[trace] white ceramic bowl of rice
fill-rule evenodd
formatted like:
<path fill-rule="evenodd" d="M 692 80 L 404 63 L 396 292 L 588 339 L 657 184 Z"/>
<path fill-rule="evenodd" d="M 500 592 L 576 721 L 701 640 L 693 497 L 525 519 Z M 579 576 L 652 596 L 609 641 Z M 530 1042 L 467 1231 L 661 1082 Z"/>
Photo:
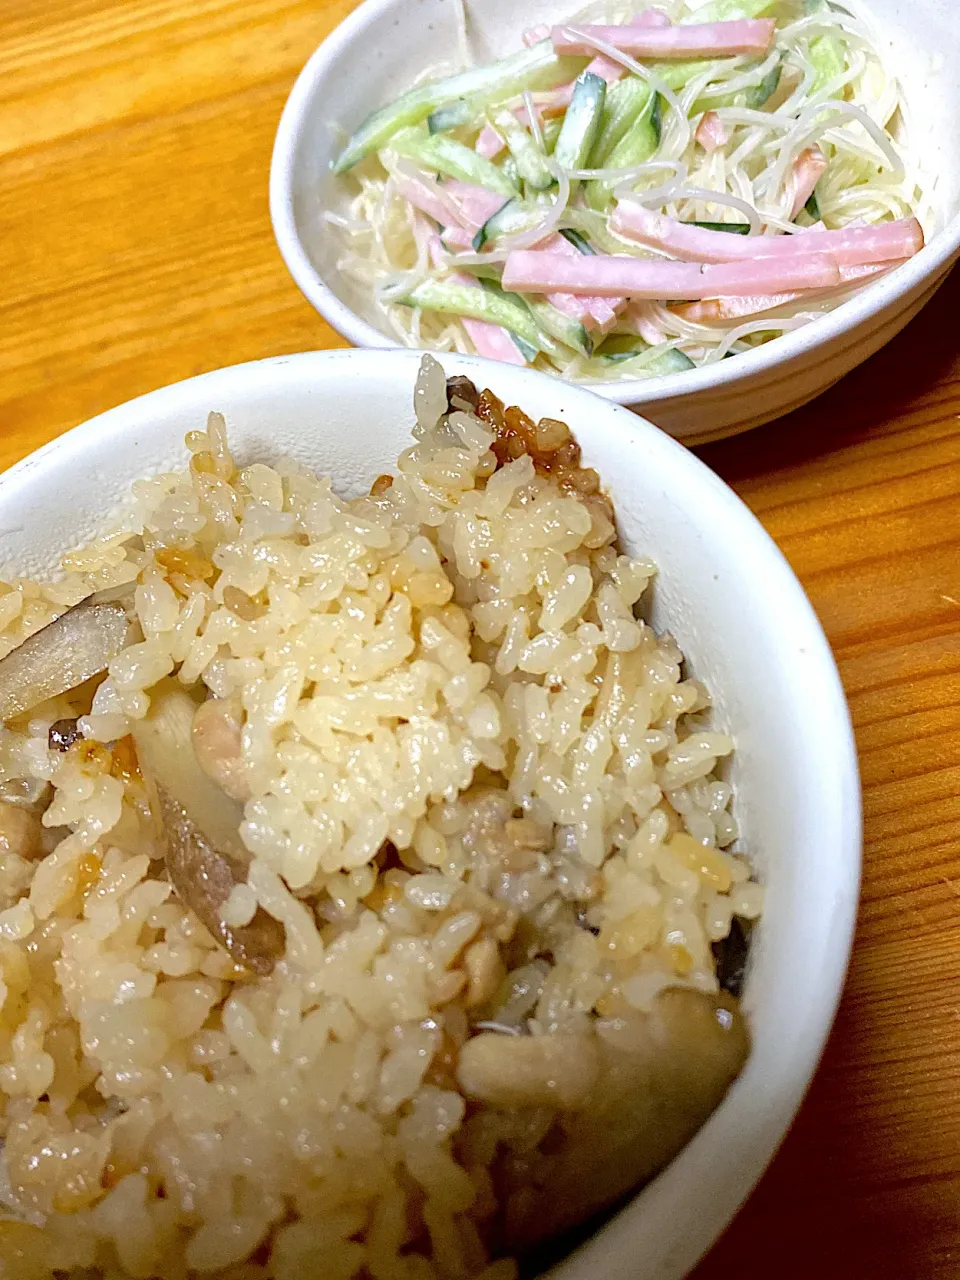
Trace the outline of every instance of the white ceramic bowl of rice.
<path fill-rule="evenodd" d="M 789 412 L 817 395 L 889 341 L 929 299 L 960 252 L 960 162 L 950 123 L 960 119 L 960 83 L 955 62 L 944 53 L 954 42 L 955 11 L 949 0 L 853 0 L 840 6 L 862 22 L 878 55 L 900 83 L 903 121 L 895 114 L 891 127 L 902 136 L 922 194 L 916 207 L 927 245 L 911 259 L 814 320 L 729 359 L 655 377 L 589 383 L 601 396 L 636 410 L 687 444 L 728 436 Z M 277 133 L 271 173 L 271 213 L 278 245 L 297 286 L 330 324 L 356 346 L 398 346 L 397 332 L 351 266 L 345 240 L 325 220 L 326 213 L 346 214 L 356 187 L 329 171 L 346 138 L 374 108 L 390 102 L 431 68 L 456 69 L 463 40 L 461 7 L 450 0 L 366 0 L 326 39 L 306 65 L 289 98 Z M 484 0 L 464 5 L 470 54 L 478 66 L 522 48 L 521 34 L 539 23 L 556 23 L 583 7 L 539 0 L 521 7 L 504 0 Z M 713 219 L 721 214 L 703 206 L 680 217 Z M 449 317 L 433 317 L 431 334 Z M 701 176 L 701 185 L 716 187 L 715 181 Z"/>
<path fill-rule="evenodd" d="M 738 914 L 757 917 L 741 1003 L 752 1045 L 742 1072 L 689 1144 L 597 1234 L 557 1264 L 556 1276 L 679 1280 L 723 1230 L 781 1142 L 815 1070 L 843 985 L 856 912 L 860 851 L 859 781 L 852 732 L 837 672 L 821 627 L 785 559 L 740 500 L 688 451 L 625 409 L 544 375 L 454 354 L 442 365 L 540 420 L 538 468 L 521 448 L 495 461 L 486 427 L 462 412 L 410 454 L 417 352 L 347 351 L 276 358 L 200 376 L 121 406 L 61 437 L 0 477 L 3 649 L 99 588 L 114 622 L 128 608 L 140 629 L 111 660 L 107 680 L 18 712 L 27 696 L 0 661 L 0 999 L 0 1088 L 5 1096 L 0 1270 L 25 1280 L 61 1275 L 304 1277 L 310 1275 L 510 1279 L 513 1264 L 484 1260 L 493 1160 L 505 1143 L 523 1187 L 549 1172 L 534 1210 L 553 1213 L 562 1175 L 581 1197 L 586 1157 L 565 1164 L 556 1117 L 595 1107 L 602 1077 L 579 1055 L 584 1036 L 643 1028 L 661 996 L 717 1000 L 711 944 Z M 158 707 L 198 689 L 245 720 L 240 755 L 243 809 L 248 871 L 222 904 L 224 946 L 193 917 L 150 810 L 168 791 L 186 814 L 210 779 L 193 765 L 181 800 L 175 758 L 152 775 Z M 684 1107 L 702 1069 L 694 1040 L 665 1112 L 647 1076 L 606 1118 L 598 1146 Z M 490 1073 L 489 1052 L 563 1046 L 536 1107 L 520 1068 Z M 592 471 L 541 471 L 571 430 L 616 512 L 618 547 Z M 541 929 L 557 949 L 508 973 L 497 958 Z M 287 938 L 262 970 L 249 948 L 258 921 Z M 432 423 L 438 371 L 421 384 L 420 413 Z M 389 835 L 401 852 L 391 868 L 370 861 Z M 601 691 L 597 716 L 560 704 Z M 61 663 L 80 677 L 79 644 Z"/>

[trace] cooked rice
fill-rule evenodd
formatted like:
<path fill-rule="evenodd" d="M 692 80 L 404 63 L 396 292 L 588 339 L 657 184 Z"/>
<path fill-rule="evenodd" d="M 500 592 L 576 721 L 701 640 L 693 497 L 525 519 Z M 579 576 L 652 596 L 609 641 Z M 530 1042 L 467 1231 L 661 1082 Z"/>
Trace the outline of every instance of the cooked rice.
<path fill-rule="evenodd" d="M 128 584 L 139 634 L 110 664 L 108 677 L 45 703 L 0 729 L 0 1132 L 0 1276 L 224 1277 L 511 1280 L 515 1264 L 501 1257 L 504 1151 L 516 1186 L 557 1148 L 557 1113 L 585 1108 L 598 1091 L 581 1048 L 651 1018 L 665 989 L 719 992 L 713 944 L 761 910 L 761 892 L 736 841 L 730 786 L 716 774 L 733 743 L 707 724 L 707 692 L 684 674 L 681 650 L 638 617 L 654 564 L 619 554 L 609 506 L 559 423 L 534 424 L 485 393 L 476 416 L 462 400 L 450 414 L 443 370 L 428 357 L 418 379 L 416 440 L 370 497 L 341 501 L 328 481 L 293 463 L 236 468 L 219 414 L 188 438 L 190 469 L 138 482 L 125 530 L 68 557 L 57 585 L 2 584 L 0 642 L 6 651 L 91 592 Z M 227 701 L 241 728 L 247 798 L 240 834 L 252 861 L 220 912 L 229 926 L 244 927 L 260 909 L 284 925 L 287 951 L 268 978 L 240 966 L 174 893 L 130 734 L 166 680 Z M 566 1046 L 541 1097 L 511 1095 L 512 1068 L 465 1100 L 463 1044 L 487 1027 L 490 1054 Z M 51 725 L 79 717 L 83 737 L 63 752 L 49 747 Z"/>

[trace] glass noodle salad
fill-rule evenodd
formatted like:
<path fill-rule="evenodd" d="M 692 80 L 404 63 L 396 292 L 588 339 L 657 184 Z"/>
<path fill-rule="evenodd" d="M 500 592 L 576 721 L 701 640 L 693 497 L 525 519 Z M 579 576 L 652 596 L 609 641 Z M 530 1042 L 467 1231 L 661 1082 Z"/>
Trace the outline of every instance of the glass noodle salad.
<path fill-rule="evenodd" d="M 624 0 L 604 0 L 565 23 L 525 32 L 523 49 L 490 66 L 469 66 L 464 21 L 460 71 L 435 68 L 398 99 L 374 112 L 346 142 L 333 166 L 350 188 L 349 206 L 323 215 L 343 245 L 338 267 L 372 299 L 382 327 L 409 346 L 467 351 L 593 383 L 651 376 L 711 363 L 756 346 L 813 320 L 922 248 L 925 194 L 903 139 L 900 89 L 856 18 L 823 0 L 670 0 L 646 9 Z"/>

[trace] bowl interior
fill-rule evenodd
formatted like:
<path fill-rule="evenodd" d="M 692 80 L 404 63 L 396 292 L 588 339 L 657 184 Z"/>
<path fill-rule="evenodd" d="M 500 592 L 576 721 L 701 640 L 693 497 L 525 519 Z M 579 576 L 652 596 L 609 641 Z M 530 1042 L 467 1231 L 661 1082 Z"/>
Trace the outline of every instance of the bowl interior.
<path fill-rule="evenodd" d="M 746 988 L 755 1046 L 745 1071 L 717 1112 L 673 1164 L 601 1233 L 559 1268 L 571 1280 L 603 1275 L 662 1280 L 681 1276 L 714 1239 L 749 1191 L 781 1139 L 813 1072 L 839 998 L 853 926 L 859 875 L 858 777 L 849 719 L 833 660 L 818 622 L 783 557 L 739 499 L 691 454 L 632 413 L 538 373 L 459 356 L 442 358 L 448 372 L 461 372 L 537 417 L 546 415 L 567 420 L 616 505 L 624 548 L 653 556 L 660 566 L 652 607 L 652 622 L 675 633 L 693 669 L 714 692 L 716 720 L 736 736 L 737 751 L 731 776 L 743 838 L 769 888 Z M 419 357 L 409 352 L 346 351 L 278 358 L 199 377 L 122 406 L 62 437 L 0 478 L 0 574 L 49 574 L 64 551 L 100 532 L 118 515 L 132 480 L 185 463 L 184 432 L 203 426 L 208 410 L 224 411 L 235 452 L 245 462 L 286 454 L 333 476 L 340 493 L 357 493 L 395 462 L 413 424 L 412 393 Z"/>
<path fill-rule="evenodd" d="M 277 196 L 291 201 L 292 225 L 318 280 L 297 282 L 315 294 L 321 280 L 335 298 L 375 331 L 364 335 L 348 332 L 349 338 L 374 346 L 379 335 L 392 344 L 397 340 L 374 310 L 369 294 L 343 275 L 336 264 L 341 252 L 340 238 L 331 236 L 322 212 L 343 208 L 349 194 L 345 180 L 330 173 L 329 161 L 337 155 L 345 137 L 376 107 L 389 102 L 427 70 L 456 70 L 458 0 L 368 0 L 325 42 L 305 71 L 288 108 L 292 133 L 282 144 L 293 148 L 286 170 L 290 190 Z M 925 229 L 929 240 L 956 216 L 960 203 L 960 151 L 945 121 L 960 119 L 960 74 L 947 52 L 955 43 L 955 10 L 951 0 L 844 0 L 844 6 L 867 23 L 883 56 L 898 73 L 909 108 L 908 126 L 912 152 L 920 156 L 932 195 L 932 214 Z M 561 20 L 583 7 L 577 3 L 536 0 L 519 7 L 510 0 L 464 0 L 470 49 L 478 64 L 519 49 L 523 30 L 539 22 Z"/>

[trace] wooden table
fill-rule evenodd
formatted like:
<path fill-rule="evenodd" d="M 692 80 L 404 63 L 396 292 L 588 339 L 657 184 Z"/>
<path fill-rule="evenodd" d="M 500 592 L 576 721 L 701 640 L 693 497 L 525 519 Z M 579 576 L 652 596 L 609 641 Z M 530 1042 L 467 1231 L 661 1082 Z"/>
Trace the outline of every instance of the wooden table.
<path fill-rule="evenodd" d="M 724 1276 L 950 1279 L 960 1275 L 960 361 L 957 342 L 960 277 L 955 277 L 904 335 L 817 403 L 767 428 L 701 450 L 704 460 L 737 489 L 775 537 L 807 588 L 836 652 L 856 723 L 863 773 L 866 827 L 864 891 L 856 949 L 847 992 L 824 1063 L 798 1121 L 760 1188 L 696 1276 L 701 1280 Z M 268 355 L 343 344 L 306 304 L 288 277 L 272 240 L 267 204 L 267 176 L 273 134 L 292 79 L 315 46 L 352 6 L 349 0 L 0 0 L 0 468 L 84 419 L 137 394 L 215 367 Z"/>

